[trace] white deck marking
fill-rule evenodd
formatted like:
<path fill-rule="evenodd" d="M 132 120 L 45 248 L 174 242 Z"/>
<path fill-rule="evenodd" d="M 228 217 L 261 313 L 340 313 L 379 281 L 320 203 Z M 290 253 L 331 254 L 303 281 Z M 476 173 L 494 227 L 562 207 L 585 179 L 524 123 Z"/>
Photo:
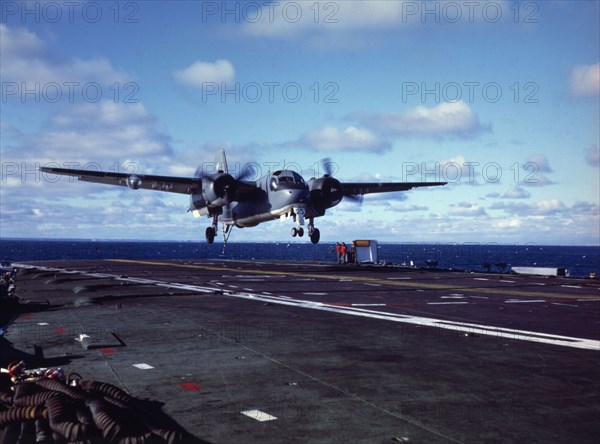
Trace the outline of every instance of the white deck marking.
<path fill-rule="evenodd" d="M 410 280 L 413 278 L 409 277 L 389 277 L 385 279 L 389 280 Z"/>
<path fill-rule="evenodd" d="M 579 289 L 583 288 L 583 287 L 576 285 L 561 285 L 561 287 L 566 288 L 570 288 Z"/>
<path fill-rule="evenodd" d="M 443 305 L 460 304 L 469 304 L 469 302 L 463 301 L 459 302 L 430 302 L 426 304 L 429 305 Z"/>
<path fill-rule="evenodd" d="M 140 363 L 131 365 L 139 369 L 144 370 L 153 369 L 154 367 L 145 363 Z"/>
<path fill-rule="evenodd" d="M 543 303 L 548 302 L 545 300 L 506 300 L 505 303 Z"/>
<path fill-rule="evenodd" d="M 304 295 L 315 296 L 324 296 L 328 294 L 329 293 L 323 292 L 303 292 Z"/>
<path fill-rule="evenodd" d="M 509 280 L 499 280 L 499 282 L 510 283 L 515 283 L 515 281 Z"/>
<path fill-rule="evenodd" d="M 367 303 L 363 304 L 352 304 L 350 305 L 354 307 L 369 306 L 385 306 L 388 304 L 382 303 Z"/>
<path fill-rule="evenodd" d="M 259 410 L 249 410 L 240 412 L 244 415 L 261 422 L 269 421 L 278 419 L 276 417 L 266 413 Z"/>
<path fill-rule="evenodd" d="M 578 307 L 578 305 L 573 304 L 557 303 L 554 302 L 550 304 L 554 305 L 565 306 L 574 307 Z"/>
<path fill-rule="evenodd" d="M 473 278 L 474 280 L 483 281 L 488 281 L 491 279 L 485 278 Z"/>
<path fill-rule="evenodd" d="M 365 282 L 364 285 L 377 287 L 381 287 L 381 284 L 371 283 Z"/>

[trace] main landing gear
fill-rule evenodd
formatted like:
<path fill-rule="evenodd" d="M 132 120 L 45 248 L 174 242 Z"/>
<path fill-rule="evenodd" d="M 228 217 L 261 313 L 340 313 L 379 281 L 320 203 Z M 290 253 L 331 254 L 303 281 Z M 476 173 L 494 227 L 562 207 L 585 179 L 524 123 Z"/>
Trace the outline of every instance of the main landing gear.
<path fill-rule="evenodd" d="M 207 227 L 205 233 L 206 241 L 208 244 L 212 244 L 214 241 L 216 235 L 216 231 L 214 227 L 210 226 L 212 227 Z"/>
<path fill-rule="evenodd" d="M 291 233 L 292 237 L 304 237 L 304 228 L 301 226 L 304 222 L 304 209 L 297 209 L 295 212 L 295 219 L 298 226 L 291 228 Z M 320 239 L 320 231 L 314 227 L 314 219 L 310 217 L 307 229 L 308 227 L 308 235 L 310 239 L 313 244 L 317 244 Z"/>
<path fill-rule="evenodd" d="M 309 224 L 308 227 L 308 235 L 310 239 L 313 244 L 317 244 L 319 242 L 320 238 L 320 231 L 311 224 Z M 297 237 L 295 236 L 302 237 L 304 234 L 304 229 L 301 227 L 297 228 L 295 227 L 291 229 L 291 233 L 292 237 Z"/>
<path fill-rule="evenodd" d="M 205 233 L 206 242 L 209 244 L 213 244 L 217 233 L 218 227 L 218 216 L 214 216 L 212 226 L 206 228 Z M 228 239 L 231 233 L 232 226 L 224 223 L 222 225 L 222 230 L 224 242 L 224 249 L 225 249 Z"/>

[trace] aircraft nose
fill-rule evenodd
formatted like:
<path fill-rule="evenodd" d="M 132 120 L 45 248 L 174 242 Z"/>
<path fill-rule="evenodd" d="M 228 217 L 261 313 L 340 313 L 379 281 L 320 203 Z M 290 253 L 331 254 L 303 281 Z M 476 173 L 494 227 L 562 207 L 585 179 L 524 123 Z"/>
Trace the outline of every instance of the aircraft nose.
<path fill-rule="evenodd" d="M 308 200 L 309 194 L 308 190 L 301 189 L 297 189 L 295 190 L 287 190 L 288 195 L 290 199 L 290 200 L 301 203 L 306 203 Z"/>

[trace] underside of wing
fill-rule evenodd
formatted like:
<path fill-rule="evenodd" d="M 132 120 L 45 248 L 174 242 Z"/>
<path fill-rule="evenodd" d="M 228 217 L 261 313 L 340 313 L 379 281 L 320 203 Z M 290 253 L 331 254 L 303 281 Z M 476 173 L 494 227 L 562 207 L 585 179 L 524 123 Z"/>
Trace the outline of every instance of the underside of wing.
<path fill-rule="evenodd" d="M 447 182 L 370 182 L 342 182 L 343 189 L 346 196 L 371 194 L 372 193 L 379 193 L 405 191 L 418 187 L 439 186 L 447 185 Z"/>
<path fill-rule="evenodd" d="M 125 186 L 134 189 L 144 189 L 185 194 L 190 194 L 202 188 L 201 179 L 177 177 L 120 173 L 99 171 L 81 170 L 60 168 L 42 167 L 39 171 L 52 174 L 63 175 L 75 177 L 79 180 L 89 182 L 106 184 L 110 185 Z"/>

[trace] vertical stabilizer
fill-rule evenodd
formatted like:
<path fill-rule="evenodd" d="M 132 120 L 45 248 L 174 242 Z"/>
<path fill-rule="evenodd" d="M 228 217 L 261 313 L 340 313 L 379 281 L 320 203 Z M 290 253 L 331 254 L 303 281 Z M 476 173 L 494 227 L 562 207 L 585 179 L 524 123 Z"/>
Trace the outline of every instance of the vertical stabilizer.
<path fill-rule="evenodd" d="M 225 150 L 218 150 L 216 156 L 216 161 L 217 171 L 221 171 L 224 173 L 228 174 L 228 168 L 226 159 Z"/>

